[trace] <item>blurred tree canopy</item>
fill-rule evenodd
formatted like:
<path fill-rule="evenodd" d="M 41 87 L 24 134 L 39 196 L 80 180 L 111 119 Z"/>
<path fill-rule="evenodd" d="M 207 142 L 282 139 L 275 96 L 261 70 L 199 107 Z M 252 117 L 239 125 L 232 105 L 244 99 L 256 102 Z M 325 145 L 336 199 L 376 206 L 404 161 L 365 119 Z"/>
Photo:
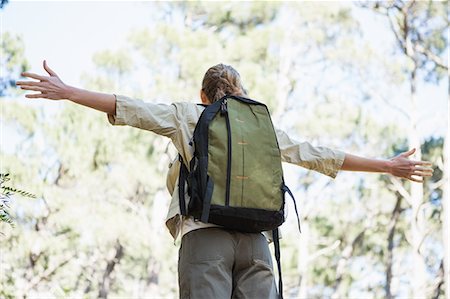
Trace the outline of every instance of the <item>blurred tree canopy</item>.
<path fill-rule="evenodd" d="M 0 59 L 0 63 L 2 66 L 2 76 L 0 79 L 0 96 L 5 96 L 7 91 L 10 91 L 10 87 L 15 87 L 15 81 L 19 79 L 20 73 L 28 69 L 29 65 L 24 55 L 24 44 L 20 36 L 12 34 L 8 32 L 2 32 L 1 36 Z"/>
<path fill-rule="evenodd" d="M 402 131 L 410 125 L 395 106 L 409 91 L 411 62 L 398 52 L 398 42 L 391 43 L 387 53 L 380 47 L 371 43 L 357 15 L 362 12 L 377 15 L 380 11 L 407 4 L 397 1 L 386 9 L 384 1 L 366 8 L 348 3 L 276 2 L 169 2 L 147 3 L 153 15 L 147 27 L 131 31 L 127 40 L 116 49 L 105 49 L 92 56 L 97 72 L 82 74 L 83 87 L 165 103 L 176 101 L 197 101 L 202 76 L 209 67 L 222 61 L 238 68 L 250 97 L 266 102 L 273 113 L 275 125 L 287 131 L 292 137 L 369 156 L 390 157 L 408 149 L 410 136 Z M 2 123 L 17 136 L 13 150 L 2 147 L 2 172 L 10 172 L 21 186 L 38 196 L 32 201 L 14 197 L 10 210 L 17 224 L 14 229 L 0 224 L 3 233 L 0 287 L 0 296 L 5 298 L 60 297 L 90 297 L 177 298 L 177 247 L 164 227 L 165 215 L 169 202 L 164 180 L 167 166 L 177 156 L 168 140 L 147 131 L 108 125 L 105 115 L 71 104 L 60 105 L 49 102 L 39 106 L 11 99 L 9 94 L 2 92 Z M 286 178 L 300 200 L 303 233 L 299 236 L 291 216 L 283 226 L 282 259 L 287 298 L 410 297 L 414 295 L 413 262 L 416 249 L 423 262 L 423 293 L 428 299 L 444 296 L 443 254 L 442 212 L 445 136 L 418 136 L 422 157 L 435 163 L 435 175 L 424 184 L 420 196 L 420 207 L 414 210 L 411 200 L 411 183 L 382 175 L 341 173 L 335 182 L 321 175 L 285 165 Z M 444 6 L 414 2 L 411 14 L 420 16 L 412 32 L 420 37 L 414 47 L 420 72 L 416 81 L 438 83 L 445 79 L 442 70 L 432 57 L 442 60 L 449 41 L 442 39 L 445 29 L 438 19 L 430 24 L 425 20 L 431 16 L 441 18 L 446 15 Z M 11 43 L 2 43 L 2 51 L 11 55 L 8 82 L 13 82 L 26 66 L 22 43 L 8 34 Z M 401 35 L 402 27 L 395 27 L 398 16 L 389 15 L 379 33 Z M 421 218 L 420 247 L 415 247 L 411 222 L 419 213 Z M 392 118 L 380 118 L 380 114 L 389 114 Z"/>
<path fill-rule="evenodd" d="M 10 1 L 7 0 L 1 0 L 0 5 L 0 9 L 3 9 L 5 5 Z"/>

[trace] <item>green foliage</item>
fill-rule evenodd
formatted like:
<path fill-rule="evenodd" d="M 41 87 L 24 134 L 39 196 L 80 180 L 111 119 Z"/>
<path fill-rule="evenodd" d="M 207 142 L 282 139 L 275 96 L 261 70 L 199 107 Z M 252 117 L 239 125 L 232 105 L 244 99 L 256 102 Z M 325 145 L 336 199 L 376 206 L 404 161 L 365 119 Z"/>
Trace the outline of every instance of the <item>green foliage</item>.
<path fill-rule="evenodd" d="M 118 75 L 122 75 L 131 70 L 133 61 L 132 63 L 130 56 L 125 51 L 121 51 L 113 52 L 108 50 L 102 51 L 104 52 L 97 53 L 93 56 L 93 60 L 96 66 L 101 70 L 107 73 L 118 73 Z"/>
<path fill-rule="evenodd" d="M 3 222 L 8 224 L 13 225 L 14 221 L 11 218 L 10 214 L 7 210 L 11 207 L 8 204 L 14 194 L 20 195 L 24 197 L 36 198 L 36 195 L 33 194 L 26 191 L 8 186 L 4 184 L 10 180 L 10 173 L 0 173 L 0 223 Z"/>
<path fill-rule="evenodd" d="M 2 76 L 0 79 L 0 96 L 5 96 L 7 93 L 10 87 L 15 87 L 15 81 L 19 78 L 19 74 L 24 71 L 29 69 L 29 65 L 27 61 L 24 57 L 24 44 L 21 37 L 19 35 L 15 35 L 9 32 L 2 32 L 0 39 L 1 39 L 0 52 L 0 63 L 3 69 L 2 72 Z M 3 1 L 2 4 L 3 7 Z"/>

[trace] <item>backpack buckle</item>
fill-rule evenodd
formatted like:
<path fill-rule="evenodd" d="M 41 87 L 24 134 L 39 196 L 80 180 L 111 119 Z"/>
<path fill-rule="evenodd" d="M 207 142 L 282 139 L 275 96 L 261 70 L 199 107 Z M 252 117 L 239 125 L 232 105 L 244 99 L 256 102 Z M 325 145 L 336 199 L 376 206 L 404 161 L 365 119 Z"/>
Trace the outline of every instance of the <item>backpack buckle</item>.
<path fill-rule="evenodd" d="M 224 99 L 221 104 L 220 114 L 222 115 L 222 116 L 228 112 L 227 109 L 227 99 Z"/>

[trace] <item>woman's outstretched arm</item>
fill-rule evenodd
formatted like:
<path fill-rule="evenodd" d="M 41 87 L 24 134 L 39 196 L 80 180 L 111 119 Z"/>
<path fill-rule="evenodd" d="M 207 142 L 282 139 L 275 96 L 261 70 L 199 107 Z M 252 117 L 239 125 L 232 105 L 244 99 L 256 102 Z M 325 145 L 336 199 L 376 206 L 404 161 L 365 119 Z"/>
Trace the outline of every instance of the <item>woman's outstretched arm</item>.
<path fill-rule="evenodd" d="M 300 166 L 309 169 L 314 170 L 330 177 L 335 178 L 340 170 L 349 171 L 386 173 L 398 177 L 404 178 L 416 182 L 423 182 L 423 178 L 432 176 L 433 170 L 430 162 L 409 160 L 409 157 L 415 152 L 415 148 L 388 160 L 381 160 L 366 158 L 320 146 L 314 146 L 308 142 L 299 142 L 292 139 L 282 130 L 276 129 L 277 138 L 280 148 L 282 161 Z"/>
<path fill-rule="evenodd" d="M 108 94 L 86 90 L 70 86 L 64 83 L 53 70 L 49 68 L 45 60 L 43 62 L 43 66 L 45 70 L 50 76 L 42 76 L 37 74 L 26 72 L 22 73 L 22 76 L 32 79 L 39 80 L 37 81 L 17 81 L 15 84 L 24 90 L 37 91 L 37 94 L 30 94 L 24 95 L 28 98 L 42 98 L 56 100 L 66 99 L 78 104 L 98 110 L 107 113 L 111 115 L 115 115 L 116 109 L 116 97 L 112 94 Z"/>
<path fill-rule="evenodd" d="M 423 182 L 424 177 L 428 177 L 432 176 L 433 170 L 430 162 L 422 161 L 417 161 L 408 159 L 416 150 L 412 149 L 407 152 L 405 152 L 389 160 L 381 160 L 365 158 L 349 154 L 345 154 L 345 158 L 341 170 L 371 172 L 388 173 L 394 176 L 404 178 L 416 182 Z"/>

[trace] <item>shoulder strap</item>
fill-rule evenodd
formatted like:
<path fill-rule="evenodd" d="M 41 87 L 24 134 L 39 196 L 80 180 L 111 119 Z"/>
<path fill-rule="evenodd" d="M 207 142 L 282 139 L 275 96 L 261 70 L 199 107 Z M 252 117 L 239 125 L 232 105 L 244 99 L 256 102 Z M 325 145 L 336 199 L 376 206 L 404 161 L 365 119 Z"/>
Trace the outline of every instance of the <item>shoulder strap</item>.
<path fill-rule="evenodd" d="M 272 235 L 274 244 L 274 252 L 277 265 L 278 269 L 279 278 L 278 287 L 279 295 L 279 299 L 283 299 L 283 285 L 282 281 L 281 262 L 281 257 L 279 239 L 279 233 L 278 228 L 277 228 L 272 231 Z M 283 183 L 282 188 L 283 192 L 287 192 L 292 199 L 293 201 L 296 214 L 297 218 L 298 226 L 300 233 L 301 233 L 300 221 L 297 207 L 295 199 L 292 193 L 288 187 Z"/>
<path fill-rule="evenodd" d="M 288 193 L 291 198 L 293 201 L 296 214 L 297 220 L 299 230 L 300 234 L 301 232 L 300 220 L 298 211 L 295 199 L 292 192 L 291 191 L 283 182 L 282 189 L 283 191 Z"/>
<path fill-rule="evenodd" d="M 186 215 L 187 215 L 186 207 L 185 192 L 185 185 L 187 178 L 188 174 L 188 170 L 184 163 L 182 156 L 179 153 L 178 158 L 180 162 L 180 169 L 179 180 L 178 184 L 179 198 L 180 214 L 185 216 Z"/>
<path fill-rule="evenodd" d="M 278 228 L 277 228 L 272 231 L 272 236 L 274 244 L 274 251 L 277 265 L 279 278 L 278 285 L 279 299 L 283 299 L 283 285 L 282 281 L 281 262 L 280 252 L 279 235 Z"/>

